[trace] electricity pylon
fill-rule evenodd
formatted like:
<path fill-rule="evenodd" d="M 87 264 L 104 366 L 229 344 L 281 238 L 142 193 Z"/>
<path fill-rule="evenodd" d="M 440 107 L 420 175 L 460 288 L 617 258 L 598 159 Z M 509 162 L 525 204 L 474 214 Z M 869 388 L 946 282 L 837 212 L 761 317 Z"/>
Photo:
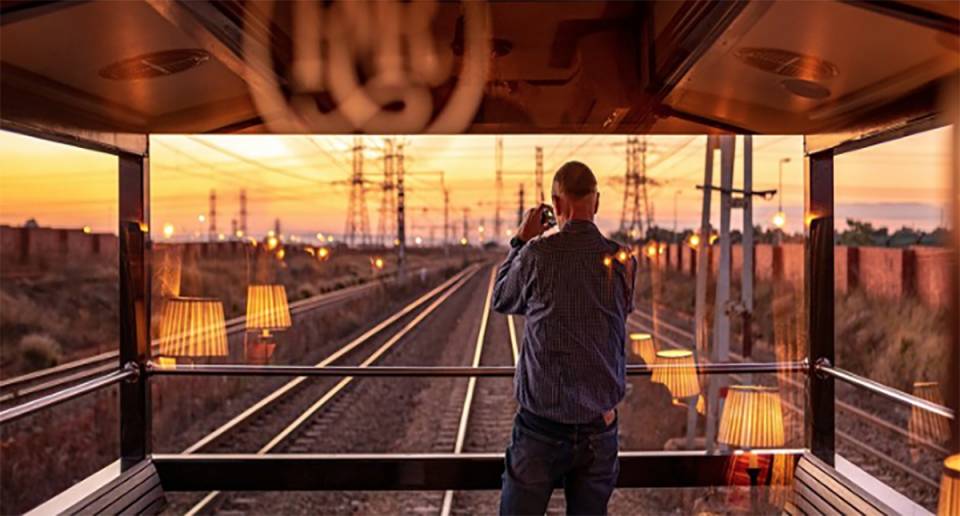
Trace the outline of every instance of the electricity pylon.
<path fill-rule="evenodd" d="M 352 246 L 356 244 L 358 235 L 363 246 L 369 244 L 369 226 L 365 195 L 365 186 L 363 176 L 363 141 L 361 137 L 355 137 L 353 151 L 353 168 L 350 183 L 350 194 L 348 204 L 346 227 L 344 236 L 347 244 Z"/>

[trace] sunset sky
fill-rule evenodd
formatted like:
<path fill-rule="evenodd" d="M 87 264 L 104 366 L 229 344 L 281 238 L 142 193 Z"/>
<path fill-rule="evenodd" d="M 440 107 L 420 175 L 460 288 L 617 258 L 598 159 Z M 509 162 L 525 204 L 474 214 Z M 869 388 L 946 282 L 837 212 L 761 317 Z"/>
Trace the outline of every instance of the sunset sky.
<path fill-rule="evenodd" d="M 249 233 L 263 235 L 279 217 L 285 234 L 312 235 L 319 231 L 340 236 L 344 231 L 353 136 L 188 136 L 172 135 L 151 137 L 152 235 L 161 240 L 163 224 L 173 224 L 176 239 L 192 238 L 207 231 L 207 224 L 198 222 L 199 214 L 207 215 L 210 189 L 217 191 L 218 231 L 228 233 L 239 210 L 239 190 L 247 189 Z M 0 131 L 0 224 L 21 225 L 31 217 L 44 227 L 92 227 L 94 231 L 115 232 L 117 208 L 116 161 L 114 157 Z M 949 131 L 940 129 L 839 157 L 836 163 L 838 229 L 848 216 L 896 228 L 904 225 L 928 230 L 938 226 L 946 193 Z M 493 222 L 495 136 L 405 136 L 409 239 L 430 237 L 428 227 L 443 224 L 440 170 L 451 193 L 451 217 L 459 239 L 463 208 L 470 208 L 471 240 L 482 220 L 490 232 Z M 610 232 L 618 227 L 623 193 L 625 137 L 604 135 L 504 136 L 504 228 L 515 226 L 518 185 L 525 182 L 527 206 L 532 200 L 535 145 L 544 147 L 545 189 L 555 169 L 567 159 L 578 159 L 589 165 L 599 176 L 601 193 L 600 227 Z M 649 136 L 648 175 L 662 184 L 649 190 L 655 224 L 672 229 L 675 197 L 679 228 L 691 228 L 699 223 L 702 195 L 694 186 L 703 182 L 705 136 Z M 784 206 L 790 231 L 800 230 L 803 197 L 802 174 L 803 167 L 802 136 L 759 136 L 754 138 L 754 190 L 776 188 L 779 159 L 791 158 L 784 168 Z M 365 137 L 365 178 L 381 182 L 383 137 Z M 371 233 L 377 231 L 381 191 L 372 184 L 366 198 Z M 768 227 L 777 206 L 777 200 L 756 201 L 755 222 Z M 734 184 L 742 185 L 742 140 L 738 139 Z M 718 224 L 718 196 L 713 207 L 714 224 Z M 734 214 L 734 228 L 739 227 L 739 214 Z M 435 236 L 440 239 L 443 230 L 435 228 Z"/>

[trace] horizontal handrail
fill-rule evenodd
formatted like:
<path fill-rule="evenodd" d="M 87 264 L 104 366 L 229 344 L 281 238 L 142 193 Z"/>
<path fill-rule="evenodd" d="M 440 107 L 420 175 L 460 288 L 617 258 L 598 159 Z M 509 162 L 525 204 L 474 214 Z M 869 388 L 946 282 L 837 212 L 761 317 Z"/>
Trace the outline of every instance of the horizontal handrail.
<path fill-rule="evenodd" d="M 514 366 L 484 366 L 480 367 L 458 366 L 328 366 L 319 367 L 304 365 L 248 365 L 226 364 L 178 364 L 174 366 L 161 365 L 151 362 L 147 364 L 147 372 L 152 375 L 209 375 L 242 376 L 325 376 L 348 377 L 373 376 L 386 377 L 512 377 L 515 372 Z M 717 363 L 703 364 L 696 367 L 699 374 L 770 373 L 789 371 L 807 371 L 807 365 L 803 360 L 794 362 L 779 362 Z M 664 365 L 635 364 L 626 366 L 626 374 L 630 376 L 650 376 L 655 370 L 689 369 L 690 366 L 668 364 Z"/>
<path fill-rule="evenodd" d="M 817 372 L 829 375 L 848 384 L 880 395 L 892 400 L 951 419 L 955 417 L 954 411 L 949 408 L 920 398 L 891 387 L 882 384 L 843 369 L 818 361 L 815 366 Z"/>
<path fill-rule="evenodd" d="M 98 377 L 83 383 L 64 389 L 43 397 L 0 411 L 0 425 L 16 420 L 41 410 L 73 399 L 137 376 L 140 372 L 136 364 L 130 363 L 124 367 L 113 372 Z"/>

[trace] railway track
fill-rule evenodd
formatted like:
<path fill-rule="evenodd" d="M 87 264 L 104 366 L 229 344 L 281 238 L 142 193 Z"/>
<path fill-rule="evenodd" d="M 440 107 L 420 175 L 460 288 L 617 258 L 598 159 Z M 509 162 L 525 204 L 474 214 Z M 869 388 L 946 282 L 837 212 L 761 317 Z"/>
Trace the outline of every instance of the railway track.
<path fill-rule="evenodd" d="M 184 453 L 212 452 L 287 453 L 368 451 L 393 449 L 397 435 L 388 431 L 371 433 L 371 424 L 395 431 L 403 428 L 404 410 L 412 397 L 422 402 L 432 400 L 441 392 L 451 393 L 450 387 L 438 390 L 432 384 L 456 379 L 403 379 L 404 389 L 396 389 L 396 378 L 365 379 L 355 382 L 353 378 L 310 378 L 298 377 L 291 380 L 187 448 Z M 430 345 L 432 339 L 417 338 L 427 320 L 442 333 L 444 324 L 461 323 L 453 314 L 474 314 L 462 307 L 471 301 L 469 286 L 475 286 L 480 265 L 473 265 L 326 357 L 315 365 L 398 365 L 397 361 L 414 360 L 418 365 L 456 356 L 464 347 L 447 346 L 441 351 Z M 302 506 L 297 506 L 298 496 L 284 496 L 279 500 L 269 501 L 271 494 L 236 494 L 213 492 L 187 504 L 176 502 L 173 511 L 193 514 L 210 512 L 233 513 L 274 511 L 283 506 L 283 512 L 298 512 L 306 507 L 337 507 L 347 511 L 353 501 L 335 493 L 314 493 L 306 496 L 320 497 L 324 500 L 304 501 Z M 386 423 L 398 417 L 402 420 L 393 425 Z M 441 310 L 447 312 L 445 318 L 437 314 Z M 404 353 L 394 353 L 394 348 L 401 348 Z M 396 397 L 408 398 L 398 404 Z"/>
<path fill-rule="evenodd" d="M 905 423 L 909 420 L 909 409 L 878 402 L 869 398 L 870 394 L 857 391 L 844 385 L 838 384 L 836 406 L 838 452 L 869 473 L 913 500 L 928 507 L 935 507 L 939 489 L 937 477 L 943 458 L 949 453 L 940 444 L 910 435 Z M 642 306 L 627 323 L 633 329 L 653 333 L 659 345 L 690 349 L 694 344 L 693 319 L 687 314 L 679 313 L 658 305 L 656 321 L 651 306 Z M 784 399 L 782 407 L 802 422 L 804 407 Z M 786 376 L 781 379 L 786 387 L 804 392 L 804 382 Z M 774 360 L 773 356 L 765 356 L 761 349 L 754 352 L 755 358 Z M 742 362 L 742 355 L 731 352 L 731 359 Z M 743 381 L 736 374 L 731 377 Z"/>

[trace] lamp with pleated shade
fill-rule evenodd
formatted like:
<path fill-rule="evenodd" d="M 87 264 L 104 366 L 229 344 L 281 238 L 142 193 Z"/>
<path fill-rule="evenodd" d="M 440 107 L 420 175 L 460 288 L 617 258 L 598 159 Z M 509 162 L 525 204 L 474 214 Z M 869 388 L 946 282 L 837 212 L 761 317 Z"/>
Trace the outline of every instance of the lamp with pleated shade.
<path fill-rule="evenodd" d="M 654 363 L 657 367 L 663 365 L 671 367 L 655 368 L 651 380 L 665 385 L 676 400 L 695 396 L 701 393 L 692 351 L 687 350 L 673 349 L 656 352 Z"/>
<path fill-rule="evenodd" d="M 912 407 L 908 427 L 911 444 L 915 445 L 924 440 L 940 443 L 946 442 L 950 435 L 950 426 L 947 418 L 916 407 Z M 913 395 L 931 403 L 944 405 L 938 382 L 914 382 Z"/>
<path fill-rule="evenodd" d="M 634 355 L 641 357 L 645 364 L 650 365 L 654 363 L 656 356 L 656 348 L 652 336 L 647 333 L 630 333 L 629 336 L 631 351 Z"/>
<path fill-rule="evenodd" d="M 940 516 L 952 516 L 960 514 L 960 453 L 947 457 L 944 461 L 937 514 Z"/>
<path fill-rule="evenodd" d="M 751 476 L 751 484 L 756 485 L 759 468 L 757 456 L 749 450 L 760 448 L 773 448 L 783 446 L 785 439 L 781 401 L 777 388 L 752 385 L 736 385 L 729 388 L 724 404 L 719 426 L 717 441 L 735 448 L 746 449 L 749 457 L 748 472 Z"/>
<path fill-rule="evenodd" d="M 175 357 L 193 357 L 226 356 L 228 351 L 223 304 L 218 299 L 191 297 L 173 297 L 164 301 L 161 323 L 159 329 L 159 352 L 161 365 L 175 365 Z"/>
<path fill-rule="evenodd" d="M 257 340 L 247 348 L 247 357 L 250 362 L 263 364 L 268 363 L 276 346 L 270 332 L 284 330 L 292 326 L 286 292 L 282 285 L 262 285 L 249 285 L 247 295 L 246 330 L 258 332 Z"/>

